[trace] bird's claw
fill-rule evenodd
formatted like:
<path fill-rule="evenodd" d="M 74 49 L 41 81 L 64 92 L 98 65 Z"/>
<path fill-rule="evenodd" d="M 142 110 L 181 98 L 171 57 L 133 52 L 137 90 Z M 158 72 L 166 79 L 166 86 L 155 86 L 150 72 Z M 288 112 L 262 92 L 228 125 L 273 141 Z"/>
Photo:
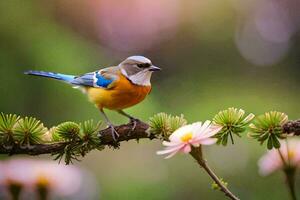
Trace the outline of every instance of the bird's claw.
<path fill-rule="evenodd" d="M 2 147 L 6 150 L 12 150 L 14 146 L 12 145 L 4 145 L 3 143 Z"/>
<path fill-rule="evenodd" d="M 33 146 L 29 144 L 25 144 L 24 146 L 24 144 L 20 144 L 20 149 L 26 149 L 31 150 L 35 148 Z"/>
<path fill-rule="evenodd" d="M 113 125 L 109 125 L 109 127 L 111 130 L 111 134 L 114 141 L 117 141 L 117 139 L 119 136 L 119 135 L 114 126 Z"/>
<path fill-rule="evenodd" d="M 138 122 L 140 122 L 140 120 L 135 118 L 130 118 L 130 123 L 134 124 L 133 125 L 132 130 L 131 128 L 132 131 L 135 130 L 136 127 Z"/>

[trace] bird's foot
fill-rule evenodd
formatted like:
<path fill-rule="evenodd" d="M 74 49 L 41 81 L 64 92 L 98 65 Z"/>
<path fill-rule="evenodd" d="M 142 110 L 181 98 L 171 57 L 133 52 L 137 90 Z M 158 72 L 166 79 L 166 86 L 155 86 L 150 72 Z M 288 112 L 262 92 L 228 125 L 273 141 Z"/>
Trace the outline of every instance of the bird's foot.
<path fill-rule="evenodd" d="M 140 120 L 136 118 L 131 117 L 130 119 L 130 123 L 134 124 L 133 125 L 132 130 L 131 128 L 132 131 L 135 130 L 136 127 L 138 122 L 140 122 Z"/>
<path fill-rule="evenodd" d="M 109 126 L 109 127 L 111 130 L 111 134 L 114 141 L 116 142 L 118 137 L 119 137 L 119 135 L 115 128 L 111 123 Z"/>
<path fill-rule="evenodd" d="M 24 149 L 22 150 L 26 149 L 30 150 L 34 149 L 34 147 L 28 143 L 29 144 L 20 144 L 20 149 Z"/>
<path fill-rule="evenodd" d="M 6 145 L 4 144 L 2 145 L 5 150 L 12 150 L 14 146 L 12 145 Z"/>

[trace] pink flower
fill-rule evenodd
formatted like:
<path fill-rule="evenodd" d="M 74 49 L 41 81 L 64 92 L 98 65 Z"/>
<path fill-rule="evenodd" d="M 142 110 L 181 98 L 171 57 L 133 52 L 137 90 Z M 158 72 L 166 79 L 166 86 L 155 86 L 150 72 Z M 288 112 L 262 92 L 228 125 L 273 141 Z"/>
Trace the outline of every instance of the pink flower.
<path fill-rule="evenodd" d="M 281 141 L 281 147 L 278 149 L 273 149 L 267 152 L 258 162 L 259 169 L 259 173 L 264 176 L 268 175 L 278 170 L 284 169 L 285 163 L 289 165 L 291 167 L 296 167 L 294 168 L 300 167 L 300 140 L 298 139 L 291 139 L 287 141 L 289 142 L 283 141 Z M 279 153 L 280 150 L 281 156 Z M 284 159 L 284 162 L 281 160 Z M 281 157 L 282 154 L 282 158 Z"/>
<path fill-rule="evenodd" d="M 87 198 L 96 194 L 96 189 L 91 186 L 96 185 L 96 184 L 90 175 L 86 172 L 74 166 L 59 165 L 55 162 L 51 161 L 47 161 L 27 159 L 16 159 L 12 160 L 2 161 L 0 163 L 1 176 L 0 174 L 0 189 L 8 188 L 6 186 L 12 183 L 17 183 L 22 185 L 22 195 L 27 195 L 31 193 L 35 193 L 38 186 L 42 186 L 46 187 L 49 192 L 49 195 L 64 198 L 64 197 L 69 198 L 80 195 Z M 85 191 L 87 183 L 92 189 L 88 191 L 91 194 L 87 194 Z M 92 183 L 94 185 L 91 185 L 88 183 Z"/>
<path fill-rule="evenodd" d="M 100 39 L 103 44 L 113 50 L 113 52 L 119 52 L 127 55 L 130 52 L 139 52 L 148 50 L 159 45 L 164 41 L 168 40 L 174 36 L 177 30 L 178 25 L 180 21 L 180 15 L 179 11 L 180 5 L 180 1 L 176 0 L 167 0 L 161 1 L 145 0 L 143 1 L 137 0 L 117 1 L 105 0 L 94 1 L 92 11 L 94 11 L 94 19 L 97 26 L 97 30 Z"/>
<path fill-rule="evenodd" d="M 157 153 L 158 155 L 169 154 L 166 158 L 169 158 L 173 156 L 177 153 L 179 152 L 188 153 L 191 151 L 191 146 L 195 147 L 199 147 L 201 145 L 209 145 L 213 144 L 218 140 L 215 138 L 210 138 L 213 136 L 221 130 L 223 128 L 220 126 L 212 125 L 210 121 L 206 120 L 203 124 L 199 122 L 184 126 L 178 129 L 169 137 L 169 141 L 164 141 L 163 144 L 166 148 L 165 150 L 159 151 Z"/>

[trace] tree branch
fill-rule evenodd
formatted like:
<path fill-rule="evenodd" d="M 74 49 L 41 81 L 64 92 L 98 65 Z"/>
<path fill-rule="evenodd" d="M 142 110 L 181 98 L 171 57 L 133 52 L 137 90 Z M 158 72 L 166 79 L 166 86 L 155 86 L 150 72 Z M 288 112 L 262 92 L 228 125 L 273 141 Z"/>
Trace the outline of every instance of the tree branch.
<path fill-rule="evenodd" d="M 130 123 L 118 126 L 115 127 L 120 136 L 115 142 L 113 139 L 111 133 L 111 129 L 109 128 L 99 131 L 99 138 L 101 141 L 101 145 L 116 146 L 119 142 L 131 140 L 136 139 L 136 140 L 144 138 L 153 139 L 155 138 L 155 136 L 146 132 L 149 127 L 149 125 L 141 121 L 137 121 L 135 129 L 133 131 L 133 123 Z M 38 155 L 45 154 L 51 154 L 63 150 L 70 142 L 58 142 L 60 143 L 44 144 L 38 144 L 32 145 L 26 148 L 16 145 L 10 148 L 4 146 L 0 146 L 0 154 L 6 154 L 10 155 L 19 154 Z"/>
<path fill-rule="evenodd" d="M 290 134 L 294 133 L 292 134 L 299 136 L 300 134 L 300 119 L 296 120 L 292 120 L 287 122 L 282 126 L 284 134 L 285 133 Z"/>
<path fill-rule="evenodd" d="M 155 136 L 145 132 L 150 127 L 146 122 L 137 121 L 135 129 L 133 131 L 133 123 L 124 124 L 119 126 L 115 127 L 118 132 L 120 136 L 115 142 L 112 137 L 110 128 L 104 129 L 99 132 L 101 141 L 101 145 L 116 146 L 120 142 L 129 140 L 146 138 L 153 139 L 155 138 Z M 59 143 L 39 144 L 31 145 L 30 147 L 26 148 L 16 145 L 11 147 L 7 147 L 3 145 L 0 146 L 0 154 L 5 154 L 9 155 L 20 154 L 36 155 L 47 154 L 51 154 L 63 150 L 70 142 L 57 142 Z M 300 126 L 300 120 L 296 120 L 294 121 L 290 121 L 282 126 L 284 131 L 288 133 L 294 132 L 299 134 Z"/>

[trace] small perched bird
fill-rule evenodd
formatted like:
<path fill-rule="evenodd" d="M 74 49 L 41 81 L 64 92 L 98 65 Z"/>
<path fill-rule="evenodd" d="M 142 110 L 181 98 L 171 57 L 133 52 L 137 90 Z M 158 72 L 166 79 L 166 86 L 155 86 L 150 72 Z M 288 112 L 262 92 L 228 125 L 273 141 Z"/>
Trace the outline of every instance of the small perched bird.
<path fill-rule="evenodd" d="M 57 73 L 40 71 L 26 71 L 25 74 L 45 77 L 59 80 L 72 85 L 76 88 L 81 88 L 88 96 L 91 102 L 95 104 L 102 114 L 111 130 L 114 140 L 119 136 L 113 125 L 103 110 L 104 108 L 114 110 L 128 118 L 134 123 L 134 128 L 138 119 L 135 118 L 124 112 L 123 109 L 130 107 L 139 103 L 151 92 L 151 85 L 150 81 L 152 73 L 161 69 L 153 65 L 148 58 L 141 56 L 131 56 L 126 59 L 117 66 L 108 67 L 97 71 L 84 74 L 80 76 L 69 75 Z"/>

